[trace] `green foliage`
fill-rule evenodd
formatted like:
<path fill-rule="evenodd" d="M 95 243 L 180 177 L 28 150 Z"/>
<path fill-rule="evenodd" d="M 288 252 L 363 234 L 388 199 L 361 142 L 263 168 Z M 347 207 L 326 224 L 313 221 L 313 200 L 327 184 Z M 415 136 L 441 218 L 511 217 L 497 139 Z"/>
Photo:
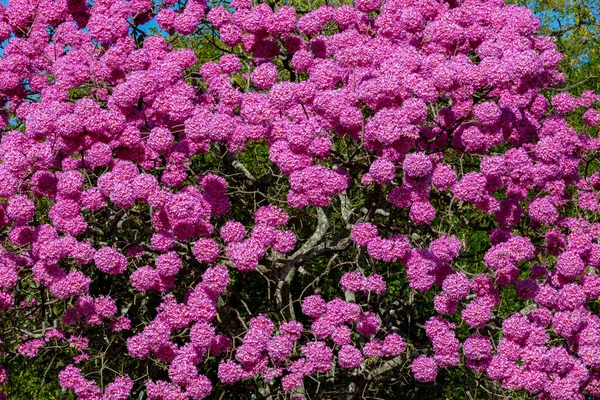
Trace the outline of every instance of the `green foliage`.
<path fill-rule="evenodd" d="M 65 365 L 59 365 L 55 360 L 42 354 L 40 357 L 32 360 L 20 357 L 13 370 L 9 371 L 11 378 L 5 388 L 9 400 L 71 400 L 76 398 L 72 392 L 68 392 L 61 388 L 56 378 L 59 372 Z"/>

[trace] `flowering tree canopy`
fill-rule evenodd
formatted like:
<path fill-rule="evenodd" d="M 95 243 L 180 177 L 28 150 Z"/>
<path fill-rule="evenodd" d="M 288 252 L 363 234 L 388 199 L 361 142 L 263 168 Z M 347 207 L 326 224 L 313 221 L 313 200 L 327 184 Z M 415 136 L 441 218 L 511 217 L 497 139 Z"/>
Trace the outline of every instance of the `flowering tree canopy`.
<path fill-rule="evenodd" d="M 19 395 L 12 382 L 28 364 L 43 371 L 38 396 L 45 382 L 59 382 L 62 397 L 86 400 L 242 398 L 356 398 L 441 393 L 438 383 L 459 373 L 484 393 L 507 391 L 554 400 L 600 397 L 599 237 L 600 185 L 598 96 L 590 90 L 575 96 L 561 89 L 566 79 L 558 69 L 562 56 L 551 38 L 539 35 L 539 21 L 528 8 L 505 4 L 501 0 L 355 0 L 353 4 L 298 5 L 236 0 L 211 5 L 202 0 L 95 0 L 11 0 L 0 8 L 0 128 L 0 382 L 10 399 Z"/>

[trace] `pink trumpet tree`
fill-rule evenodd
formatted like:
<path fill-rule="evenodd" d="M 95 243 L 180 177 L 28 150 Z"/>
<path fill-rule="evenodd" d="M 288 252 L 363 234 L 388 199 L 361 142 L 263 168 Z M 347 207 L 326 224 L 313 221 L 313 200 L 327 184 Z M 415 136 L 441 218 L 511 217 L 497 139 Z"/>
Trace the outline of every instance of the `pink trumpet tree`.
<path fill-rule="evenodd" d="M 0 337 L 0 384 L 8 387 L 23 358 L 61 360 L 54 365 L 59 385 L 82 400 L 123 400 L 138 394 L 150 400 L 203 399 L 214 393 L 263 396 L 323 396 L 328 389 L 357 396 L 400 374 L 421 383 L 434 382 L 447 368 L 457 368 L 505 388 L 552 400 L 600 397 L 600 322 L 596 300 L 600 297 L 599 172 L 592 173 L 598 152 L 599 97 L 589 90 L 576 97 L 560 89 L 566 80 L 558 68 L 562 57 L 551 38 L 538 35 L 539 21 L 529 10 L 496 0 L 370 0 L 308 8 L 240 0 L 210 5 L 203 0 L 169 1 L 135 0 L 11 0 L 0 8 L 0 128 Z M 471 232 L 484 230 L 485 247 L 474 252 Z"/>

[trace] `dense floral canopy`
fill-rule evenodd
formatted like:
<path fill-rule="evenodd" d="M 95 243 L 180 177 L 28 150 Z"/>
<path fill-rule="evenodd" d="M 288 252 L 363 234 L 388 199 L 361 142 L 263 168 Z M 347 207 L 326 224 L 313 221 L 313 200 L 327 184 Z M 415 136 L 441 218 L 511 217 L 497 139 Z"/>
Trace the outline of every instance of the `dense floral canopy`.
<path fill-rule="evenodd" d="M 354 395 L 391 373 L 433 383 L 441 370 L 459 365 L 511 390 L 521 390 L 544 399 L 579 399 L 600 394 L 600 319 L 593 305 L 600 296 L 600 225 L 594 218 L 600 207 L 600 174 L 591 171 L 600 143 L 593 127 L 600 125 L 599 97 L 589 90 L 576 97 L 560 89 L 565 77 L 557 70 L 562 57 L 551 38 L 538 35 L 539 21 L 527 8 L 505 5 L 502 0 L 358 0 L 354 4 L 305 8 L 240 0 L 219 6 L 199 0 L 153 2 L 149 0 L 12 0 L 0 8 L 0 38 L 4 43 L 0 64 L 0 163 L 0 321 L 5 321 L 0 358 L 0 385 L 10 380 L 21 358 L 53 354 L 65 361 L 58 374 L 60 385 L 83 400 L 118 400 L 142 392 L 149 400 L 200 399 L 250 380 L 273 395 L 311 396 L 307 381 L 335 382 Z M 433 303 L 420 337 L 408 338 L 404 327 L 388 317 L 401 308 L 388 288 L 397 275 L 405 278 L 409 292 Z M 453 226 L 454 217 L 487 220 L 488 244 L 473 271 L 457 261 L 472 246 Z M 180 43 L 209 35 L 219 54 L 211 61 L 200 61 L 196 49 Z M 273 299 L 273 309 L 227 303 L 241 289 L 254 291 L 251 296 Z M 240 160 L 258 146 L 267 150 L 261 178 Z M 525 308 L 507 313 L 500 303 L 508 289 Z M 341 272 L 338 286 L 317 284 L 334 267 Z M 208 154 L 217 154 L 223 168 L 203 168 Z M 251 275 L 265 276 L 268 285 L 244 286 Z M 108 352 L 123 352 L 115 365 L 104 367 Z M 296 291 L 298 281 L 308 281 L 307 291 Z M 316 215 L 309 233 L 302 222 Z M 151 36 L 143 26 L 158 24 Z M 326 257 L 319 270 L 311 263 Z M 576 119 L 589 128 L 574 129 Z M 392 369 L 406 360 L 410 368 Z"/>

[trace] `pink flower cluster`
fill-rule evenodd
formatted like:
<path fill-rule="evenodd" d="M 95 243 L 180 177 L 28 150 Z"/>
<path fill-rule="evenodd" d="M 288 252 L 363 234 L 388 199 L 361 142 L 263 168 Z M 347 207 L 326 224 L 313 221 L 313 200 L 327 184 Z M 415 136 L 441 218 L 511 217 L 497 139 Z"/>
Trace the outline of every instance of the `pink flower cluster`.
<path fill-rule="evenodd" d="M 353 228 L 351 237 L 358 246 L 366 247 L 369 255 L 374 259 L 392 263 L 400 259 L 405 267 L 411 287 L 420 291 L 430 290 L 433 284 L 441 285 L 448 275 L 452 275 L 453 271 L 449 263 L 458 257 L 461 247 L 460 241 L 455 237 L 442 237 L 432 242 L 429 249 L 413 249 L 407 238 L 401 235 L 394 235 L 386 239 L 378 236 L 377 227 L 370 223 L 357 223 Z M 457 303 L 457 299 L 451 299 L 446 295 L 438 296 L 441 302 L 442 297 L 444 302 Z M 345 280 L 349 280 L 354 275 L 349 275 Z"/>
<path fill-rule="evenodd" d="M 292 353 L 295 342 L 301 337 L 303 328 L 301 324 L 294 321 L 281 324 L 279 335 L 275 335 L 275 327 L 272 321 L 263 315 L 259 315 L 249 321 L 249 329 L 244 336 L 242 344 L 237 347 L 235 357 L 239 364 L 231 360 L 225 360 L 220 363 L 218 371 L 219 379 L 224 383 L 229 384 L 248 379 L 256 375 L 262 375 L 267 383 L 282 374 L 281 362 L 287 359 Z M 269 359 L 274 364 L 269 365 Z"/>
<path fill-rule="evenodd" d="M 73 365 L 69 365 L 59 373 L 60 384 L 63 388 L 73 390 L 79 398 L 93 400 L 126 400 L 129 396 L 133 386 L 133 381 L 128 375 L 118 376 L 106 387 L 103 395 L 99 386 L 94 382 L 85 378 L 82 374 L 81 370 Z"/>
<path fill-rule="evenodd" d="M 409 217 L 415 224 L 420 225 L 430 223 L 435 217 L 436 213 L 435 209 L 428 200 L 430 195 L 430 187 L 432 183 L 440 190 L 444 190 L 451 186 L 456 180 L 456 175 L 451 168 L 443 164 L 439 164 L 440 154 L 427 155 L 423 152 L 416 152 L 405 155 L 403 163 L 403 185 L 395 187 L 389 192 L 388 199 L 395 206 L 401 208 L 410 206 Z"/>
<path fill-rule="evenodd" d="M 241 223 L 234 221 L 230 221 L 225 224 L 221 230 L 221 236 L 227 245 L 226 252 L 227 257 L 231 260 L 237 269 L 241 271 L 252 271 L 256 268 L 268 249 L 271 248 L 275 251 L 284 254 L 291 252 L 294 248 L 296 244 L 296 236 L 291 230 L 280 230 L 275 228 L 287 225 L 288 217 L 287 213 L 283 210 L 273 205 L 268 205 L 258 208 L 254 215 L 255 224 L 248 239 L 244 239 L 246 232 L 244 227 Z"/>
<path fill-rule="evenodd" d="M 71 308 L 66 311 L 63 317 L 63 322 L 67 325 L 71 325 L 82 319 L 85 320 L 85 323 L 91 325 L 97 325 L 102 324 L 104 319 L 110 318 L 117 313 L 117 307 L 115 302 L 112 298 L 103 296 L 96 298 L 94 298 L 88 295 L 79 297 L 74 308 Z"/>
<path fill-rule="evenodd" d="M 403 258 L 411 248 L 410 244 L 407 238 L 401 235 L 393 235 L 389 238 L 383 238 L 379 236 L 377 227 L 371 223 L 360 222 L 355 225 L 352 230 L 351 237 L 356 244 L 362 247 L 366 247 L 369 254 L 373 259 L 380 260 L 387 262 L 392 262 Z"/>
<path fill-rule="evenodd" d="M 332 170 L 318 165 L 308 167 L 300 171 L 293 172 L 290 176 L 290 183 L 291 189 L 288 193 L 288 204 L 292 207 L 297 208 L 309 206 L 324 207 L 330 204 L 333 197 L 339 194 L 348 188 L 350 180 L 346 172 L 340 169 L 336 170 Z"/>
<path fill-rule="evenodd" d="M 33 232 L 30 248 L 30 257 L 26 265 L 31 266 L 34 281 L 47 287 L 53 296 L 63 299 L 88 293 L 91 279 L 81 271 L 76 269 L 66 272 L 58 265 L 63 259 L 71 259 L 83 265 L 90 264 L 94 259 L 96 251 L 89 242 L 79 241 L 72 236 L 67 235 L 59 237 L 56 229 L 48 225 L 38 225 Z"/>
<path fill-rule="evenodd" d="M 209 395 L 212 389 L 210 381 L 203 375 L 198 374 L 197 366 L 206 356 L 207 351 L 214 355 L 218 355 L 228 350 L 231 346 L 231 340 L 223 335 L 216 334 L 215 327 L 212 322 L 217 313 L 216 302 L 219 296 L 227 289 L 229 278 L 227 267 L 223 266 L 208 268 L 202 275 L 202 282 L 187 293 L 185 301 L 179 304 L 173 295 L 165 295 L 161 304 L 157 309 L 158 315 L 142 331 L 127 340 L 127 348 L 130 355 L 138 359 L 146 359 L 152 351 L 155 357 L 169 365 L 168 372 L 172 383 L 165 381 L 147 382 L 148 397 L 156 399 L 177 394 L 186 398 L 201 399 Z M 172 334 L 187 328 L 191 325 L 189 336 L 190 341 L 180 346 L 170 339 Z"/>
<path fill-rule="evenodd" d="M 358 304 L 337 299 L 327 302 L 320 295 L 312 295 L 305 298 L 302 303 L 302 312 L 314 320 L 311 330 L 316 339 L 300 346 L 302 357 L 294 359 L 294 349 L 303 336 L 304 328 L 299 321 L 282 322 L 277 333 L 274 323 L 264 315 L 260 315 L 250 320 L 248 329 L 235 353 L 235 360 L 222 360 L 218 369 L 219 380 L 227 385 L 260 376 L 266 383 L 276 378 L 281 378 L 282 389 L 289 391 L 302 386 L 303 377 L 317 373 L 328 373 L 334 366 L 334 350 L 337 349 L 337 362 L 343 369 L 355 369 L 362 365 L 365 357 L 375 357 L 379 358 L 400 356 L 404 351 L 407 343 L 396 333 L 388 333 L 383 340 L 374 337 L 380 330 L 380 320 L 373 312 L 362 312 Z M 362 347 L 362 351 L 353 336 L 353 331 L 370 339 Z"/>
<path fill-rule="evenodd" d="M 359 271 L 351 272 L 345 273 L 340 280 L 340 284 L 344 291 L 348 291 L 353 293 L 362 292 L 366 293 L 372 291 L 379 295 L 386 291 L 386 284 L 382 276 L 377 274 L 372 274 L 367 278 Z"/>

